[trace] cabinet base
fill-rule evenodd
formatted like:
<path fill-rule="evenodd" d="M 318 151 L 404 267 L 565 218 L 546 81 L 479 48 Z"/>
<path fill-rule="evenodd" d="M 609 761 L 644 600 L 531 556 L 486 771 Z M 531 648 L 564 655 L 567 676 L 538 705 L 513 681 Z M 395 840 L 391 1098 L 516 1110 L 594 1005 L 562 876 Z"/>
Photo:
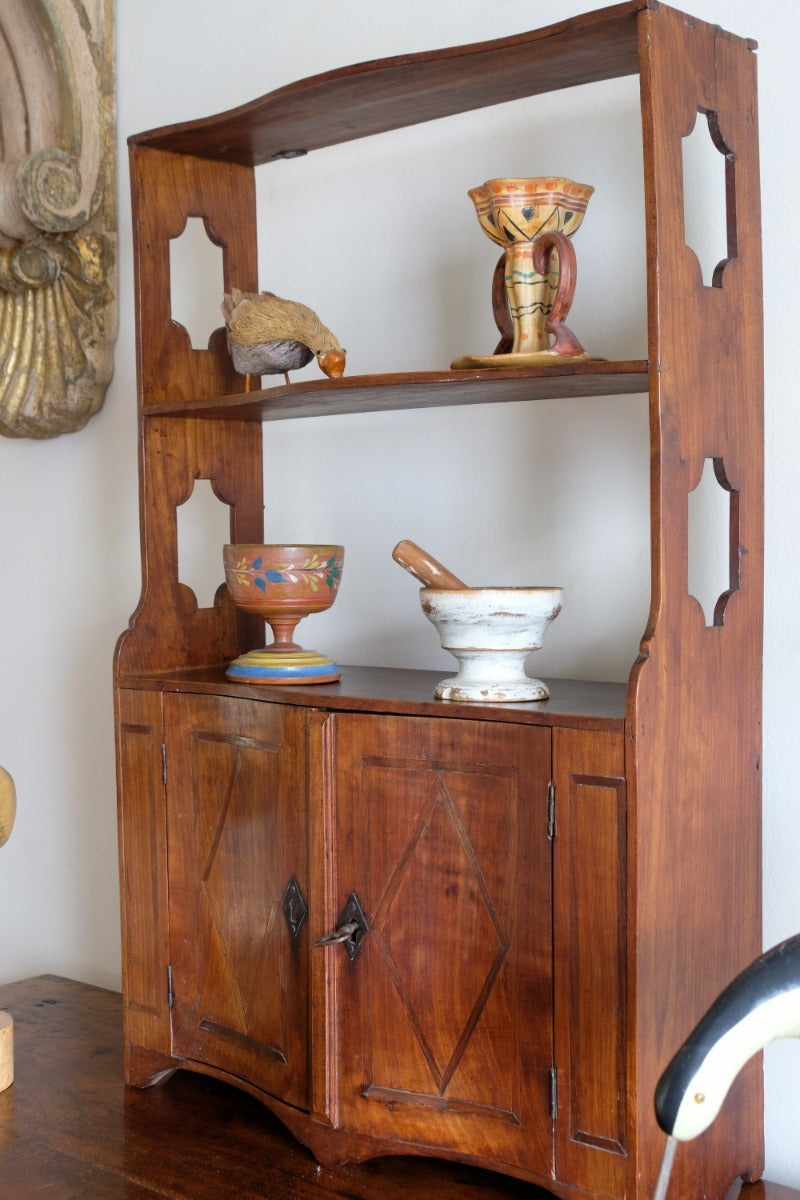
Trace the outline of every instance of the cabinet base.
<path fill-rule="evenodd" d="M 126 1084 L 139 1088 L 148 1088 L 164 1082 L 181 1066 L 180 1062 L 170 1056 L 138 1046 L 127 1046 L 125 1054 L 125 1070 L 124 1075 Z"/>

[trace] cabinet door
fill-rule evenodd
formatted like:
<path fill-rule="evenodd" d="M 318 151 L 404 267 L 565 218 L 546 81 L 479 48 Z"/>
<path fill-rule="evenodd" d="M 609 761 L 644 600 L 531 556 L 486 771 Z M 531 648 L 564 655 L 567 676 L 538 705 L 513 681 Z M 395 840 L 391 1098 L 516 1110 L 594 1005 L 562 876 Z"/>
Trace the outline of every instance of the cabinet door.
<path fill-rule="evenodd" d="M 165 698 L 171 963 L 173 975 L 173 1053 L 227 1071 L 296 1106 L 308 1107 L 308 933 L 303 904 L 307 895 L 307 796 L 304 761 L 304 713 L 287 706 L 221 697 L 176 695 Z"/>
<path fill-rule="evenodd" d="M 551 864 L 547 811 L 550 752 L 550 730 L 473 721 L 354 715 L 336 716 L 333 806 L 338 907 L 355 891 L 370 928 L 352 962 L 343 946 L 327 949 L 335 975 L 339 1121 L 351 1131 L 381 1138 L 398 1150 L 411 1142 L 479 1161 L 508 1162 L 550 1177 L 552 1166 L 550 1071 L 552 1061 Z"/>

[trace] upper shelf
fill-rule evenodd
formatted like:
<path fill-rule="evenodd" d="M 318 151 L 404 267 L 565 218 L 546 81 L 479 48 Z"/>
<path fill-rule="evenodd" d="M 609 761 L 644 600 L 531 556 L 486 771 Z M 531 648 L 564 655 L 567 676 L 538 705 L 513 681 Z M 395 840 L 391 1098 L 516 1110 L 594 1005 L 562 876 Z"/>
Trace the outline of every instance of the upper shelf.
<path fill-rule="evenodd" d="M 571 365 L 563 368 L 507 368 L 461 371 L 436 371 L 309 380 L 273 386 L 262 390 L 193 401 L 187 398 L 178 402 L 147 404 L 144 412 L 150 416 L 177 416 L 222 417 L 259 421 L 365 412 L 497 402 L 640 393 L 648 391 L 648 362 L 638 360 L 619 362 L 598 361 Z"/>
<path fill-rule="evenodd" d="M 257 100 L 224 113 L 135 135 L 129 142 L 163 150 L 254 166 L 279 158 L 447 116 L 558 89 L 633 74 L 639 70 L 637 14 L 643 9 L 659 7 L 658 0 L 628 0 L 622 3 L 527 33 L 482 43 L 367 62 L 323 74 L 285 86 Z"/>

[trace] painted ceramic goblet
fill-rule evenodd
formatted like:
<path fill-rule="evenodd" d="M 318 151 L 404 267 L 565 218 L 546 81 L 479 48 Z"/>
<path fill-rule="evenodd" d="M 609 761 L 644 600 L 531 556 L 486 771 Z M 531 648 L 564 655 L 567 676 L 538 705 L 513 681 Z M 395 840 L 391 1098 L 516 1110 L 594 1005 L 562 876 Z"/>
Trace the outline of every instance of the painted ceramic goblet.
<path fill-rule="evenodd" d="M 559 177 L 493 179 L 469 191 L 482 229 L 493 242 L 505 248 L 494 275 L 492 294 L 494 316 L 502 336 L 493 356 L 458 359 L 452 364 L 453 369 L 483 365 L 506 366 L 552 364 L 588 359 L 588 355 L 564 322 L 573 301 L 576 278 L 575 252 L 570 240 L 582 222 L 593 187 Z"/>
<path fill-rule="evenodd" d="M 301 684 L 331 682 L 340 678 L 340 668 L 325 655 L 313 650 L 305 650 L 293 640 L 295 628 L 303 617 L 329 609 L 337 596 L 343 566 L 344 547 L 336 545 L 233 544 L 224 546 L 223 559 L 229 593 L 237 606 L 264 619 L 271 626 L 274 642 L 266 647 L 250 651 L 234 660 L 226 671 L 227 677 L 259 684 Z"/>

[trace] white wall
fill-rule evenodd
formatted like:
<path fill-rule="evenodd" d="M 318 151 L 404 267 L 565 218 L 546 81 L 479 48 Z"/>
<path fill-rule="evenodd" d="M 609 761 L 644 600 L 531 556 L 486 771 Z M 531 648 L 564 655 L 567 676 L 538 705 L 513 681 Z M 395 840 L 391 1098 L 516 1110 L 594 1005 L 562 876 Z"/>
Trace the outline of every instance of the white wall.
<path fill-rule="evenodd" d="M 579 0 L 471 2 L 415 0 L 378 6 L 372 0 L 280 6 L 252 0 L 139 0 L 118 5 L 117 45 L 120 203 L 120 330 L 114 379 L 103 411 L 84 431 L 46 443 L 0 440 L 0 537 L 3 589 L 0 761 L 16 778 L 19 806 L 16 832 L 0 854 L 0 982 L 48 971 L 118 987 L 119 953 L 111 677 L 112 646 L 137 602 L 139 583 L 132 281 L 126 138 L 132 132 L 226 108 L 300 77 L 355 61 L 514 33 L 595 7 Z M 418 610 L 415 584 L 389 558 L 399 537 L 415 538 L 472 582 L 562 583 L 566 604 L 535 664 L 541 673 L 623 679 L 635 653 L 647 608 L 647 438 L 644 400 L 639 397 L 463 408 L 268 425 L 267 539 L 340 540 L 348 547 L 344 581 L 336 607 L 302 631 L 307 641 L 345 661 L 449 667 L 450 661 Z M 313 305 L 349 348 L 348 372 L 443 367 L 457 354 L 487 352 L 495 341 L 487 297 L 495 252 L 478 228 L 465 189 L 497 174 L 565 173 L 597 187 L 576 243 L 579 292 L 569 321 L 591 351 L 610 358 L 646 355 L 640 161 L 636 83 L 625 80 L 557 95 L 319 153 L 261 172 L 261 285 Z M 800 828 L 795 800 L 798 637 L 793 601 L 798 592 L 797 501 L 792 469 L 800 422 L 793 384 L 795 294 L 800 255 L 790 213 L 799 174 L 790 119 L 800 101 L 792 34 L 800 34 L 800 11 L 774 0 L 693 0 L 693 14 L 759 40 L 766 341 L 767 551 L 764 726 L 765 945 L 800 930 Z M 800 1186 L 796 1132 L 800 1045 L 783 1043 L 767 1051 L 767 1176 Z M 218 578 L 219 537 L 208 536 L 208 557 Z"/>

